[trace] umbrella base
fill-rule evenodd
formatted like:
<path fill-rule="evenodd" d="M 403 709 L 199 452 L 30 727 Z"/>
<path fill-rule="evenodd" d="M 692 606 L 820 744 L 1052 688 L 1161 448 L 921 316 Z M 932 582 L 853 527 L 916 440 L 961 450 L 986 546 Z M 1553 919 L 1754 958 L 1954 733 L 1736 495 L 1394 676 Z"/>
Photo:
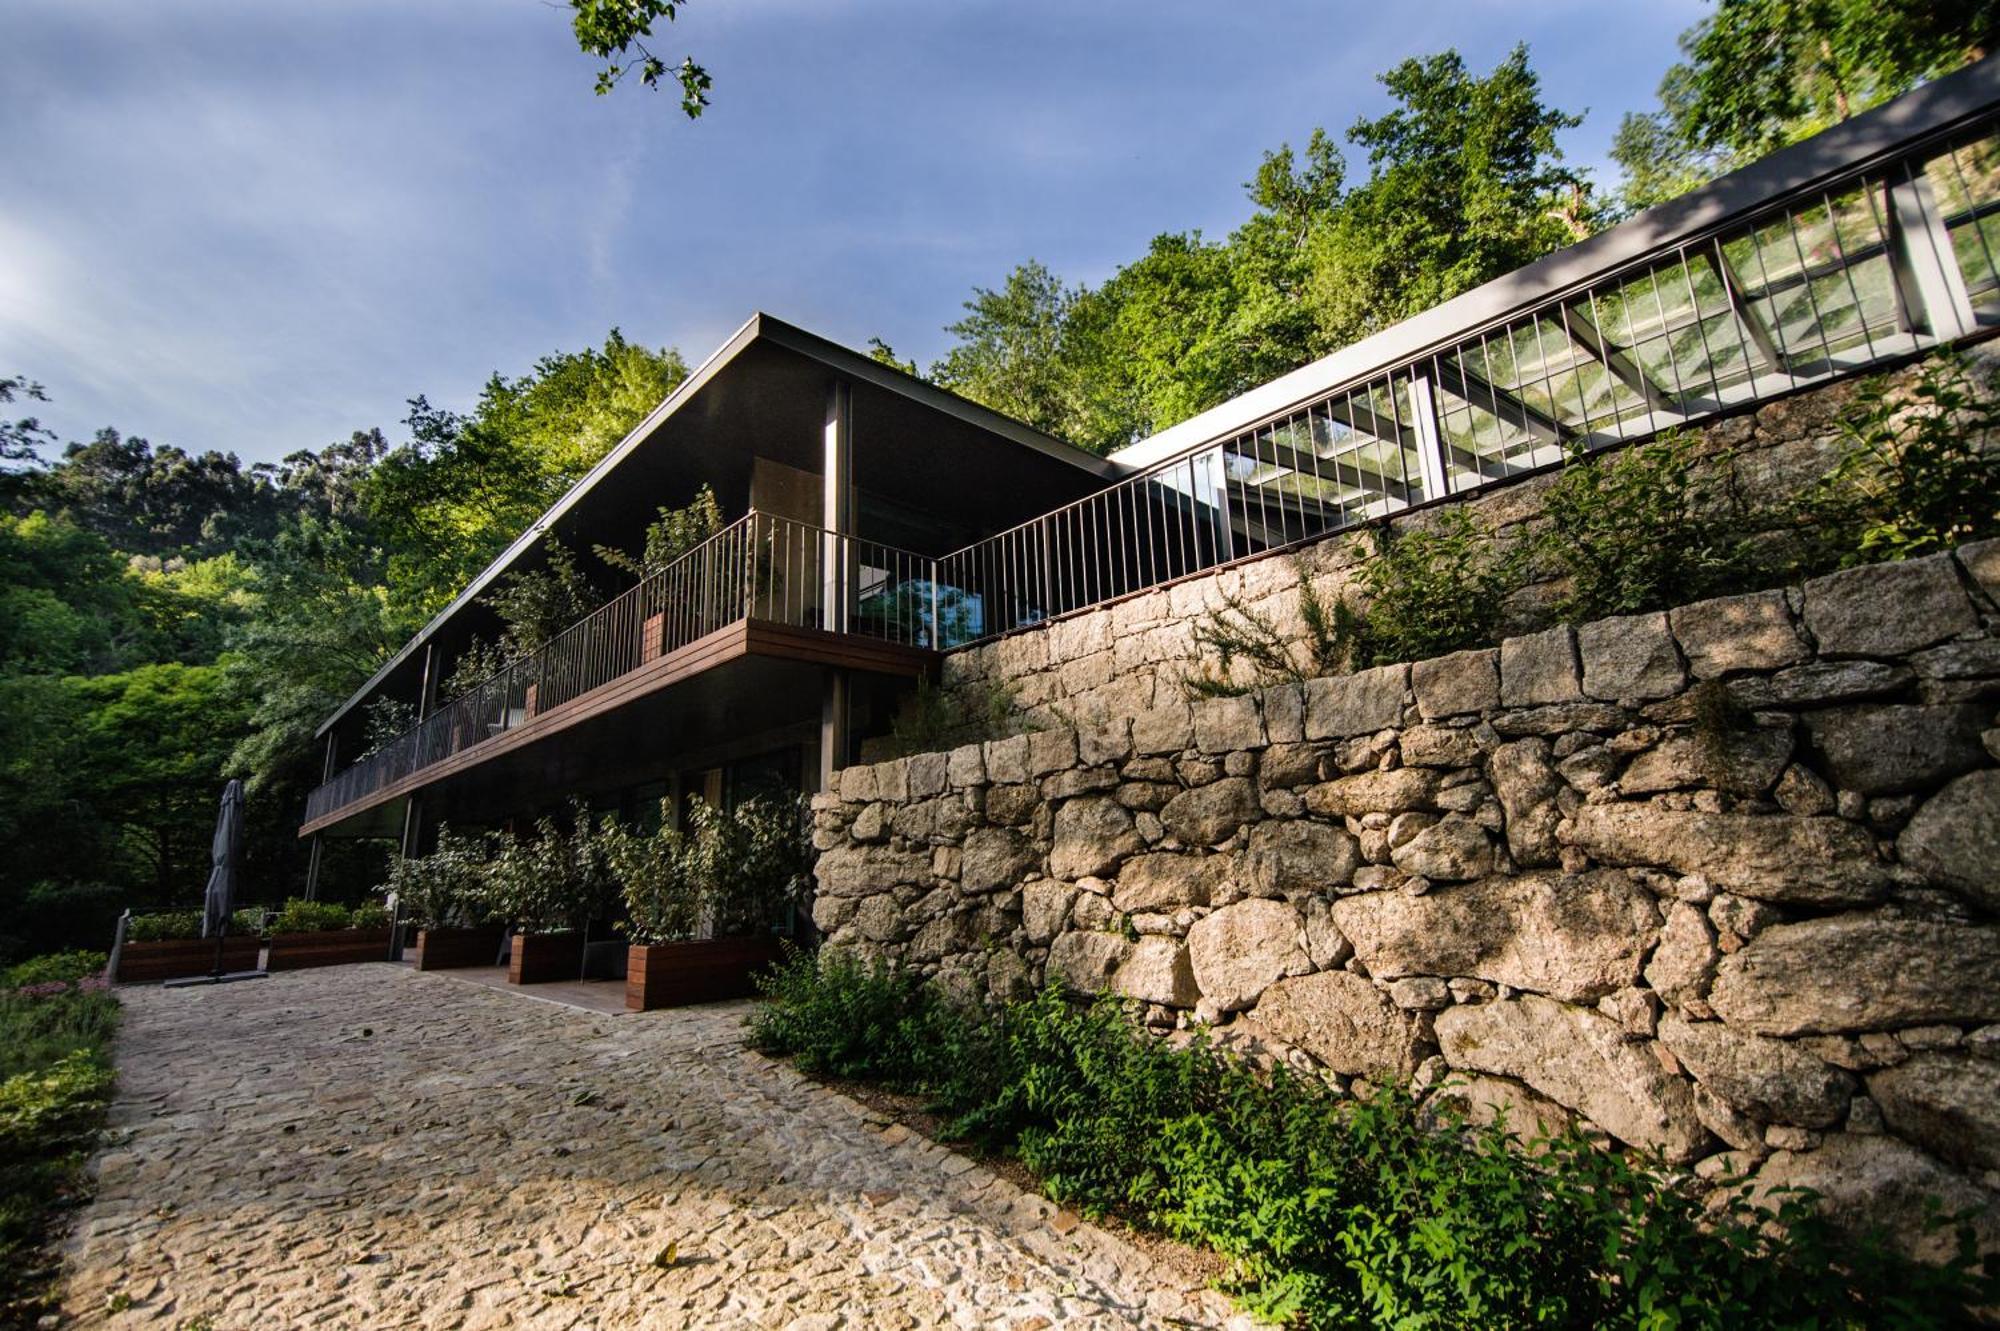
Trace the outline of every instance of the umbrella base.
<path fill-rule="evenodd" d="M 187 977 L 164 981 L 162 988 L 177 988 L 204 985 L 229 983 L 237 981 L 268 978 L 268 972 L 260 970 L 227 973 L 217 972 L 202 976 Z"/>

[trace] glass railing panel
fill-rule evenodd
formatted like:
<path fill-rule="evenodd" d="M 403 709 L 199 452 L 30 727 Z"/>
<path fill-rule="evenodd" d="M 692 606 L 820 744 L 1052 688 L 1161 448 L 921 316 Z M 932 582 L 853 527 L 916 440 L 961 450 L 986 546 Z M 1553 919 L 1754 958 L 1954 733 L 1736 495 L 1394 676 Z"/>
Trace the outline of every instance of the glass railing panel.
<path fill-rule="evenodd" d="M 1952 253 L 1976 311 L 1985 314 L 2000 313 L 2000 137 L 1988 135 L 1953 147 L 1928 160 L 1922 168 L 1951 239 Z"/>

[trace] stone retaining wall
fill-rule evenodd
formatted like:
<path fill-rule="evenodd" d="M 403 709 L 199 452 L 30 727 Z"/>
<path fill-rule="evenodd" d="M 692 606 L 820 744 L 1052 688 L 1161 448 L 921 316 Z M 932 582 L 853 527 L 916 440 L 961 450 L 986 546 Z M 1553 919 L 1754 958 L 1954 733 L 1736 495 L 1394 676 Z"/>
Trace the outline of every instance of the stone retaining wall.
<path fill-rule="evenodd" d="M 1181 699 L 1182 682 L 1197 664 L 1195 629 L 1204 615 L 1234 600 L 1267 619 L 1294 644 L 1306 639 L 1297 604 L 1298 567 L 1292 558 L 1270 557 L 1198 576 L 949 655 L 944 664 L 945 687 L 967 697 L 991 683 L 1003 683 L 1028 725 L 1091 725 Z M 1710 475 L 1720 476 L 1717 459 L 1727 457 L 1727 485 L 1717 485 L 1734 516 L 1773 511 L 1825 476 L 1842 455 L 1841 419 L 1852 403 L 1860 381 L 1848 380 L 1809 390 L 1694 430 L 1701 440 L 1697 453 Z M 1503 541 L 1534 536 L 1554 473 L 1545 473 L 1466 499 L 1462 504 Z M 1361 561 L 1353 532 L 1299 550 L 1297 558 L 1328 600 L 1343 594 Z M 1556 584 L 1538 582 L 1517 591 L 1506 606 L 1506 631 L 1521 634 L 1553 624 Z M 1976 370 L 1989 370 L 2000 356 L 2000 342 L 1970 348 Z M 1926 361 L 1889 376 L 1892 394 L 1913 383 Z M 1393 519 L 1398 526 L 1428 522 L 1428 510 Z M 1252 667 L 1240 662 L 1236 683 L 1255 683 Z"/>
<path fill-rule="evenodd" d="M 1802 586 L 1520 636 L 1486 649 L 1187 706 L 1174 695 L 1110 720 L 850 769 L 815 803 L 818 891 L 813 916 L 832 946 L 898 958 L 966 993 L 1018 994 L 1048 979 L 1132 997 L 1161 1032 L 1208 1023 L 1226 1045 L 1320 1071 L 1340 1087 L 1395 1078 L 1429 1094 L 1452 1094 L 1524 1131 L 1570 1119 L 1711 1178 L 1753 1167 L 1760 1182 L 1817 1187 L 1848 1213 L 1896 1223 L 1916 1250 L 1938 1257 L 1947 1240 L 1918 1232 L 1925 1194 L 1955 1207 L 2000 1201 L 2000 542 L 1945 556 L 1844 572 Z"/>

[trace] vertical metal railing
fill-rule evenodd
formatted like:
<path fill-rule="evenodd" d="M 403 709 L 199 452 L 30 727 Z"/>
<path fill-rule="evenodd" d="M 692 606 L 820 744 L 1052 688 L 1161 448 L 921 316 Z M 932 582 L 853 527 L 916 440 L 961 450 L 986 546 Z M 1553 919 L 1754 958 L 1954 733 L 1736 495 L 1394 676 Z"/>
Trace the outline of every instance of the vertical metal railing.
<path fill-rule="evenodd" d="M 1523 312 L 1467 331 L 1426 353 L 1381 368 L 1242 431 L 1203 443 L 1083 499 L 949 554 L 937 562 L 944 647 L 980 641 L 1241 559 L 1325 537 L 1410 507 L 1472 493 L 1581 453 L 1617 446 L 1815 384 L 1870 370 L 2000 324 L 2000 141 L 1988 125 L 1801 190 L 1714 231 L 1670 239 L 1616 270 L 1552 295 Z"/>
<path fill-rule="evenodd" d="M 740 621 L 751 619 L 816 630 L 844 621 L 843 631 L 925 649 L 940 644 L 935 561 L 912 552 L 753 511 L 542 645 L 449 700 L 416 725 L 324 783 L 307 796 L 307 821 L 317 820 L 438 763 L 497 738 Z M 828 560 L 848 569 L 846 615 L 827 614 Z"/>

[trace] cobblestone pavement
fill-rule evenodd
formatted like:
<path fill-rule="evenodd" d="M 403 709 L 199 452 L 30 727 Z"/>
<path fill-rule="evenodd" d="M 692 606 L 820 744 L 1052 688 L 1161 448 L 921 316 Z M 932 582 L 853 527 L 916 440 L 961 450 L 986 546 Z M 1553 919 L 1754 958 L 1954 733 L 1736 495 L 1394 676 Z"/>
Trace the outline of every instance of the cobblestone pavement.
<path fill-rule="evenodd" d="M 742 1047 L 743 1004 L 620 1017 L 563 1008 L 385 964 L 338 967 L 211 989 L 131 988 L 117 1050 L 120 1082 L 94 1200 L 72 1235 L 65 1325 L 242 1328 L 813 1328 L 1225 1326 L 1238 1323 L 1219 1294 L 1194 1288 L 1117 1237 L 1066 1215 L 977 1165 Z"/>

